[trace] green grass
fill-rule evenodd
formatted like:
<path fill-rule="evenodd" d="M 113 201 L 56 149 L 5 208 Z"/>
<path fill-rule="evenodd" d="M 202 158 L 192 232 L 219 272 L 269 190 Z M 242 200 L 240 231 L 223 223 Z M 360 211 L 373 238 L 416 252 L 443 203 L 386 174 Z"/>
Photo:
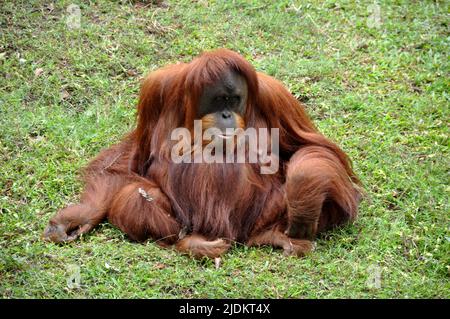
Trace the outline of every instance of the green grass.
<path fill-rule="evenodd" d="M 244 1 L 171 1 L 163 5 L 136 6 L 132 1 L 59 1 L 53 6 L 46 5 L 47 1 L 1 1 L 0 13 L 0 298 L 185 297 L 334 298 L 450 298 L 449 169 L 449 1 L 388 1 L 380 3 L 380 25 L 369 25 L 372 2 L 301 1 Z M 223 259 L 223 266 L 217 271 L 211 261 L 196 261 L 151 243 L 139 244 L 131 242 L 107 222 L 77 242 L 61 246 L 43 242 L 40 236 L 50 216 L 70 202 L 76 202 L 82 187 L 78 178 L 80 169 L 102 149 L 116 142 L 133 127 L 140 78 L 149 71 L 175 61 L 188 61 L 202 50 L 225 47 L 239 51 L 258 69 L 283 81 L 295 96 L 306 103 L 308 112 L 323 132 L 342 146 L 350 155 L 367 192 L 356 223 L 329 233 L 317 240 L 317 250 L 305 259 L 285 258 L 279 250 L 235 247 Z M 81 28 L 69 29 L 65 21 L 66 9 L 73 2 L 81 6 Z M 79 266 L 81 278 L 80 287 L 70 288 L 67 283 L 73 265 Z M 379 286 L 370 284 L 378 274 L 380 278 Z"/>

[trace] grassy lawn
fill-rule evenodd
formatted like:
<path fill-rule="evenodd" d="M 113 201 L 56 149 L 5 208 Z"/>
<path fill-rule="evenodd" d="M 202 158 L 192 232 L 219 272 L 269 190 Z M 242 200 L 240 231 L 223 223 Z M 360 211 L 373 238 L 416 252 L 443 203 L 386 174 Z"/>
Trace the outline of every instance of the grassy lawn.
<path fill-rule="evenodd" d="M 450 298 L 449 167 L 449 1 L 385 1 L 374 7 L 373 2 L 333 1 L 172 1 L 147 6 L 131 1 L 58 1 L 51 6 L 48 1 L 0 1 L 0 297 L 7 298 L 171 298 L 175 297 L 342 298 Z M 295 96 L 306 104 L 308 112 L 323 132 L 341 145 L 354 161 L 354 168 L 364 183 L 367 194 L 360 208 L 360 216 L 355 224 L 326 234 L 317 240 L 317 251 L 303 259 L 283 257 L 280 251 L 269 248 L 260 249 L 237 246 L 224 256 L 221 268 L 216 270 L 212 261 L 197 261 L 149 243 L 141 244 L 130 242 L 125 235 L 106 222 L 77 242 L 59 246 L 41 241 L 40 236 L 48 220 L 57 210 L 78 199 L 82 186 L 79 180 L 79 170 L 103 148 L 115 143 L 134 126 L 139 80 L 149 71 L 175 61 L 188 61 L 203 50 L 226 47 L 240 52 L 259 70 L 274 76 L 284 82 Z M 80 26 L 67 18 L 70 3 L 79 4 L 81 15 Z M 79 270 L 81 280 L 78 286 L 67 282 Z"/>

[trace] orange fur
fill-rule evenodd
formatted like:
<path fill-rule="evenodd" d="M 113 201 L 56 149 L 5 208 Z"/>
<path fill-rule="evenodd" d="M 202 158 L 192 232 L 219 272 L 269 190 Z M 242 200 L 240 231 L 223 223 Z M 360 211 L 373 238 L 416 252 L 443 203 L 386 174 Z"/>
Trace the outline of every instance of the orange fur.
<path fill-rule="evenodd" d="M 88 165 L 84 175 L 86 187 L 79 205 L 66 207 L 54 216 L 44 234 L 45 238 L 56 242 L 71 240 L 90 230 L 106 218 L 136 240 L 142 241 L 149 238 L 165 245 L 175 244 L 177 250 L 196 256 L 217 257 L 228 249 L 227 241 L 232 240 L 253 245 L 267 244 L 282 248 L 289 254 L 302 255 L 313 248 L 309 241 L 319 232 L 355 219 L 359 200 L 358 181 L 347 155 L 335 144 L 318 132 L 301 105 L 280 82 L 265 74 L 257 73 L 249 63 L 235 52 L 222 49 L 204 53 L 189 63 L 182 63 L 160 69 L 150 74 L 142 84 L 138 106 L 137 127 L 118 144 L 104 151 Z M 177 127 L 192 129 L 199 97 L 206 86 L 212 84 L 230 69 L 245 77 L 248 88 L 248 101 L 244 118 L 240 120 L 242 127 L 265 128 L 278 128 L 280 132 L 280 171 L 272 175 L 259 174 L 260 164 L 175 164 L 170 159 L 170 152 L 174 142 L 169 140 L 170 132 Z M 205 118 L 205 124 L 212 125 L 211 119 Z M 179 236 L 183 231 L 187 232 L 187 237 Z"/>

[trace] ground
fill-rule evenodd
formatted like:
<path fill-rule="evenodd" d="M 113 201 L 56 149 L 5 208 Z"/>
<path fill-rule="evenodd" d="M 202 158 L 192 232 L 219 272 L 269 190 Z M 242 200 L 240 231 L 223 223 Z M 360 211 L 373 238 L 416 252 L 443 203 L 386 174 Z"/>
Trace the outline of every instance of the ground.
<path fill-rule="evenodd" d="M 154 298 L 192 297 L 305 298 L 450 298 L 449 169 L 449 1 L 388 1 L 384 2 L 316 1 L 173 1 L 152 3 L 135 1 L 57 1 L 1 1 L 0 13 L 0 297 L 7 298 Z M 188 61 L 203 50 L 224 47 L 240 51 L 258 70 L 279 78 L 299 100 L 305 103 L 308 112 L 322 132 L 338 143 L 350 156 L 366 191 L 356 223 L 326 234 L 317 240 L 317 250 L 303 259 L 284 257 L 278 249 L 237 246 L 224 256 L 219 270 L 212 261 L 197 261 L 150 243 L 137 244 L 106 222 L 77 242 L 64 245 L 43 242 L 40 237 L 50 217 L 59 209 L 77 200 L 82 187 L 79 178 L 80 169 L 102 149 L 118 141 L 135 124 L 135 109 L 140 80 L 146 73 L 169 63 Z"/>

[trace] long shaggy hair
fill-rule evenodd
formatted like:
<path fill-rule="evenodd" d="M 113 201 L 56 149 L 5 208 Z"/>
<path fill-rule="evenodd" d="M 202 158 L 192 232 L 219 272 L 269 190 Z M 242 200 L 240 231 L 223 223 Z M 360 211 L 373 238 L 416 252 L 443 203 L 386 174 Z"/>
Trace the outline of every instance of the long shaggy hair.
<path fill-rule="evenodd" d="M 82 227 L 84 232 L 89 230 L 101 220 L 107 218 L 134 239 L 141 240 L 152 238 L 165 245 L 177 243 L 177 248 L 197 256 L 215 256 L 226 250 L 227 246 L 215 239 L 233 240 L 253 245 L 269 244 L 290 251 L 299 245 L 301 253 L 311 248 L 301 240 L 309 239 L 317 233 L 356 218 L 359 197 L 359 182 L 352 169 L 349 158 L 339 147 L 321 134 L 312 123 L 303 107 L 281 83 L 270 76 L 257 72 L 242 56 L 230 50 L 221 49 L 201 54 L 191 62 L 172 65 L 153 72 L 142 83 L 138 105 L 137 126 L 122 142 L 102 152 L 85 170 L 86 188 L 80 204 L 61 211 L 50 221 L 50 227 L 46 232 L 47 238 L 57 241 L 79 235 Z M 220 164 L 172 163 L 170 155 L 175 142 L 170 139 L 172 130 L 182 127 L 192 130 L 200 97 L 205 88 L 217 81 L 230 69 L 245 78 L 248 89 L 248 99 L 242 123 L 247 128 L 279 128 L 279 170 L 276 174 L 264 175 L 259 174 L 261 163 L 228 163 Z"/>

